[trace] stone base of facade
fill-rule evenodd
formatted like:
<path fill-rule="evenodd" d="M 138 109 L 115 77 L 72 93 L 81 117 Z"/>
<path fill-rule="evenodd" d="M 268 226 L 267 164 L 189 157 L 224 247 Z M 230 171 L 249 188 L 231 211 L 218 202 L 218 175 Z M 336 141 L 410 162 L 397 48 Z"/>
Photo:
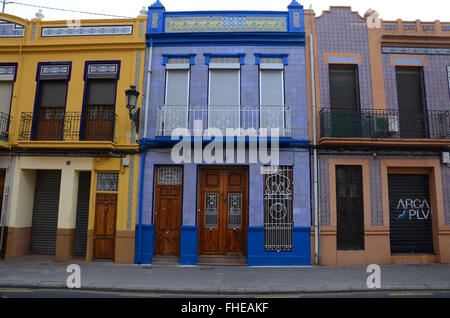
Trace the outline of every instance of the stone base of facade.
<path fill-rule="evenodd" d="M 6 246 L 5 255 L 5 260 L 10 260 L 16 257 L 27 255 L 29 251 L 30 243 L 31 231 L 31 227 L 21 228 L 15 228 L 9 227 L 8 229 Z"/>
<path fill-rule="evenodd" d="M 134 264 L 135 236 L 135 231 L 119 231 L 116 233 L 115 244 L 115 258 L 114 260 L 116 264 Z"/>
<path fill-rule="evenodd" d="M 75 229 L 58 229 L 57 232 L 56 250 L 55 259 L 56 262 L 66 262 L 71 259 L 74 255 L 75 233 Z"/>

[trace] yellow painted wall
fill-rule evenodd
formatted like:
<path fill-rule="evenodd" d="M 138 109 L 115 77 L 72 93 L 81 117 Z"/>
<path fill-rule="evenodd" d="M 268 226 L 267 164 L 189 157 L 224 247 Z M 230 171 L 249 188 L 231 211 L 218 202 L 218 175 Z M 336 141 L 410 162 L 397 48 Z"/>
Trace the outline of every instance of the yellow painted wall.
<path fill-rule="evenodd" d="M 133 25 L 133 34 L 121 36 L 81 36 L 71 37 L 41 38 L 41 27 L 63 27 L 67 25 L 67 21 L 59 21 L 25 20 L 5 14 L 0 14 L 0 19 L 6 20 L 24 25 L 26 29 L 25 37 L 16 39 L 6 38 L 0 39 L 0 63 L 18 63 L 17 78 L 14 88 L 11 112 L 10 136 L 9 141 L 13 147 L 20 145 L 17 139 L 22 112 L 33 112 L 37 85 L 36 80 L 37 67 L 39 62 L 72 62 L 72 71 L 69 83 L 66 107 L 67 112 L 81 112 L 85 83 L 83 79 L 86 61 L 121 60 L 120 73 L 117 89 L 116 107 L 115 111 L 118 117 L 116 124 L 116 142 L 109 147 L 118 149 L 131 148 L 137 149 L 136 144 L 130 146 L 130 138 L 125 135 L 131 131 L 131 123 L 125 104 L 125 90 L 129 89 L 130 85 L 134 85 L 136 80 L 136 69 L 138 52 L 140 52 L 139 85 L 138 89 L 141 93 L 138 105 L 142 103 L 145 60 L 145 43 L 146 17 L 142 16 L 135 19 L 120 19 L 80 20 L 82 26 Z M 33 142 L 41 147 L 46 146 L 53 148 L 80 148 L 80 145 L 76 146 L 77 142 L 41 143 Z M 83 142 L 84 146 L 88 143 L 90 148 L 105 148 L 104 142 Z M 20 143 L 21 147 L 30 148 L 34 147 L 32 143 Z M 31 33 L 34 24 L 36 29 L 33 41 Z"/>

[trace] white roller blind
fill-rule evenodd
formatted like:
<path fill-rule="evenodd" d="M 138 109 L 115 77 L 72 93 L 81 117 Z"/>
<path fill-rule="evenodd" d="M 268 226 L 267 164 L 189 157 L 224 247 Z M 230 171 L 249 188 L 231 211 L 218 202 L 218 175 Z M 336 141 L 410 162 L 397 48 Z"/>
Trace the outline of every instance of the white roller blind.
<path fill-rule="evenodd" d="M 284 95 L 283 74 L 283 70 L 261 70 L 260 73 L 261 88 L 260 86 L 261 102 L 261 106 L 280 106 L 284 104 Z"/>
<path fill-rule="evenodd" d="M 188 106 L 189 90 L 189 70 L 183 70 L 167 70 L 166 100 L 166 105 L 173 106 Z"/>
<path fill-rule="evenodd" d="M 233 70 L 227 69 L 215 69 L 210 71 L 210 80 L 209 103 L 210 106 L 236 106 L 240 105 L 240 70 L 231 69 Z"/>
<path fill-rule="evenodd" d="M 4 113 L 9 114 L 11 102 L 12 87 L 13 83 L 9 81 L 0 81 L 0 112 Z"/>
<path fill-rule="evenodd" d="M 283 70 L 278 69 L 265 69 L 260 71 L 260 93 L 261 101 L 260 114 L 261 112 L 260 121 L 260 127 L 267 129 L 267 133 L 271 136 L 271 129 L 278 128 L 280 136 L 284 136 L 286 127 L 285 126 L 284 97 Z"/>

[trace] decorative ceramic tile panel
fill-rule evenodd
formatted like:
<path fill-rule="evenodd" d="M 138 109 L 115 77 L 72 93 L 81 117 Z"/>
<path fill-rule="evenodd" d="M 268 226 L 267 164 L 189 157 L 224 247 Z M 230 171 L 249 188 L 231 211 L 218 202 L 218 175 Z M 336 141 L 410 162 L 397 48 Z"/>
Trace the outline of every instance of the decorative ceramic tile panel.
<path fill-rule="evenodd" d="M 89 64 L 88 73 L 89 75 L 96 74 L 117 74 L 118 69 L 118 65 L 116 64 L 91 64 L 90 66 Z"/>
<path fill-rule="evenodd" d="M 128 35 L 132 35 L 133 31 L 133 25 L 121 25 L 119 26 L 91 26 L 69 27 L 52 27 L 42 28 L 42 37 L 59 37 L 82 36 L 111 36 Z"/>
<path fill-rule="evenodd" d="M 13 66 L 0 66 L 0 76 L 9 75 L 14 75 L 15 73 L 15 67 Z"/>
<path fill-rule="evenodd" d="M 24 26 L 8 21 L 2 20 L 1 20 L 0 21 L 0 38 L 14 38 L 23 37 L 25 33 L 25 30 Z"/>
<path fill-rule="evenodd" d="M 166 27 L 165 31 L 170 33 L 185 32 L 287 32 L 287 22 L 285 17 L 256 17 L 234 16 L 204 16 L 202 17 L 166 17 Z"/>
<path fill-rule="evenodd" d="M 385 54 L 405 54 L 426 55 L 450 55 L 450 48 L 429 48 L 409 47 L 382 47 L 382 53 Z"/>
<path fill-rule="evenodd" d="M 40 75 L 68 75 L 69 73 L 69 69 L 70 69 L 69 65 L 45 65 L 41 67 Z"/>

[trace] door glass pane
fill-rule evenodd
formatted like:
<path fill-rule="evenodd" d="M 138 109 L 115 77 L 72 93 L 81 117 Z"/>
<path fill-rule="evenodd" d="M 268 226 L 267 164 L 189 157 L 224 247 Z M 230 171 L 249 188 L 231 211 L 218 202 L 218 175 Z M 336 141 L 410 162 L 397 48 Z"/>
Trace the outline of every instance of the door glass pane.
<path fill-rule="evenodd" d="M 109 191 L 113 192 L 118 191 L 118 173 L 98 173 L 97 180 L 97 191 Z"/>
<path fill-rule="evenodd" d="M 242 224 L 242 193 L 229 193 L 228 198 L 228 228 L 241 228 Z"/>
<path fill-rule="evenodd" d="M 217 193 L 205 193 L 205 227 L 210 228 L 217 228 L 218 226 L 218 214 L 219 194 Z"/>
<path fill-rule="evenodd" d="M 161 185 L 180 185 L 182 182 L 182 168 L 180 167 L 159 167 L 158 170 L 158 184 Z"/>

